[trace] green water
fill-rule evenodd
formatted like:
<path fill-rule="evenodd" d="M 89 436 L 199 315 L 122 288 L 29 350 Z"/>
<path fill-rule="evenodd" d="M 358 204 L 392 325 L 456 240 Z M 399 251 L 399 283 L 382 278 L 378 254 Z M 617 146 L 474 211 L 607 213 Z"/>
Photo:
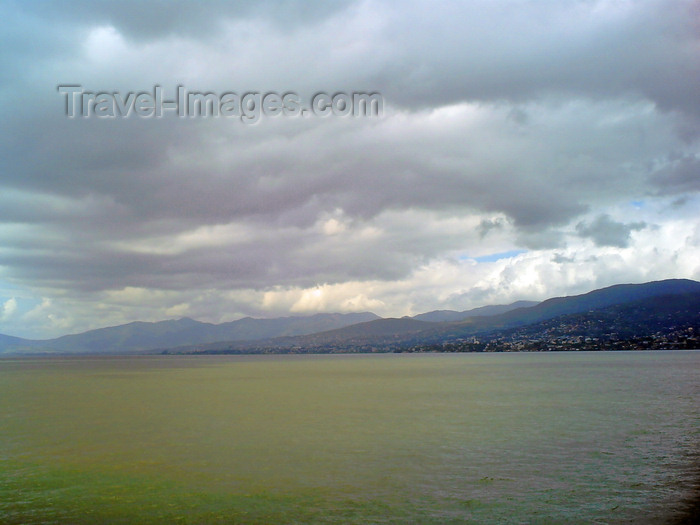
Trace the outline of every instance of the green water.
<path fill-rule="evenodd" d="M 700 352 L 318 356 L 296 357 L 149 357 L 0 360 L 0 523 L 611 523 L 662 523 L 680 514 L 696 487 L 700 422 L 698 411 Z"/>

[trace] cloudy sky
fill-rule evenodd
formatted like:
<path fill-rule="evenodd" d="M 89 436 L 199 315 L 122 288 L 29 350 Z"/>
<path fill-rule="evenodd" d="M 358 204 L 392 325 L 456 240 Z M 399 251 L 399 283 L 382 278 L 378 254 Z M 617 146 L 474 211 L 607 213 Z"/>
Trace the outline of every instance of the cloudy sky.
<path fill-rule="evenodd" d="M 137 320 L 153 321 L 186 316 L 209 322 L 321 312 L 372 311 L 383 316 L 410 315 L 433 309 L 458 309 L 578 293 L 616 283 L 700 276 L 700 2 L 681 0 L 406 1 L 246 1 L 54 2 L 9 0 L 0 5 L 0 333 L 39 339 Z M 121 93 L 152 91 L 156 84 L 172 99 L 177 88 L 214 93 L 297 93 L 304 104 L 317 92 L 378 92 L 384 97 L 383 114 L 378 117 L 263 116 L 255 125 L 233 118 L 178 118 L 172 111 L 161 118 L 67 118 L 65 98 L 56 87 L 70 84 L 94 92 Z"/>

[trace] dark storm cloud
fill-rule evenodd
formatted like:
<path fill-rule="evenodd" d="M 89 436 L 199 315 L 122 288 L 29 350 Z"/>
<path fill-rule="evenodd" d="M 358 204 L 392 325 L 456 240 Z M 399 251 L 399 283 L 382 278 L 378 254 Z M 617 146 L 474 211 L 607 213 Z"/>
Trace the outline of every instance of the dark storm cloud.
<path fill-rule="evenodd" d="M 312 225 L 320 213 L 342 208 L 348 215 L 368 219 L 387 209 L 423 208 L 434 209 L 471 207 L 508 214 L 518 227 L 533 228 L 545 224 L 562 224 L 585 209 L 574 191 L 562 198 L 568 191 L 544 177 L 521 177 L 515 167 L 492 167 L 493 161 L 486 158 L 484 171 L 469 165 L 464 141 L 444 131 L 432 136 L 417 125 L 414 134 L 399 145 L 375 128 L 360 121 L 331 123 L 304 133 L 281 137 L 261 126 L 250 129 L 225 123 L 178 120 L 123 120 L 71 119 L 52 117 L 39 129 L 18 119 L 12 137 L 0 147 L 9 159 L 5 184 L 23 190 L 64 196 L 79 200 L 97 196 L 106 202 L 95 222 L 83 225 L 83 229 L 97 228 L 98 237 L 111 224 L 119 224 L 118 236 L 143 235 L 145 220 L 161 231 L 169 220 L 174 231 L 199 224 L 215 224 L 248 217 L 265 223 L 276 222 L 281 216 L 302 226 Z M 282 133 L 295 123 L 283 122 L 271 129 Z M 415 153 L 418 141 L 429 147 L 423 154 Z M 445 165 L 442 155 L 449 155 L 459 162 Z M 72 214 L 66 214 L 65 221 L 73 221 Z"/>
<path fill-rule="evenodd" d="M 279 2 L 4 2 L 0 13 L 0 278 L 66 294 L 139 288 L 182 291 L 203 288 L 229 290 L 307 287 L 322 283 L 401 280 L 437 260 L 459 253 L 502 253 L 516 248 L 563 249 L 571 239 L 591 238 L 597 246 L 625 247 L 645 222 L 616 222 L 606 211 L 622 202 L 668 195 L 693 202 L 686 194 L 698 192 L 699 61 L 698 1 L 589 2 L 581 1 L 506 2 Z M 198 90 L 298 91 L 303 98 L 317 91 L 378 90 L 386 99 L 383 119 L 270 119 L 253 126 L 226 119 L 126 119 L 66 118 L 57 84 L 76 83 L 90 90 L 149 90 L 156 82 L 171 92 L 178 83 Z M 581 223 L 584 212 L 597 219 Z"/>
<path fill-rule="evenodd" d="M 40 0 L 27 3 L 18 1 L 14 5 L 35 16 L 55 19 L 74 25 L 111 25 L 121 33 L 136 40 L 148 40 L 171 36 L 184 36 L 198 38 L 214 37 L 226 21 L 249 18 L 270 20 L 284 28 L 313 24 L 343 9 L 350 1 L 275 0 L 266 2 L 251 0 L 209 0 L 205 2 L 194 0 L 151 0 L 147 2 L 136 0 L 105 1 L 75 0 L 68 2 L 57 2 L 49 0 Z"/>
<path fill-rule="evenodd" d="M 589 224 L 583 222 L 577 223 L 576 230 L 581 237 L 591 238 L 597 246 L 610 246 L 624 248 L 629 245 L 631 232 L 641 230 L 647 227 L 646 222 L 623 223 L 614 221 L 608 214 L 599 216 Z"/>
<path fill-rule="evenodd" d="M 425 129 L 420 122 L 392 132 L 382 129 L 386 124 L 358 121 L 328 122 L 290 133 L 295 122 L 264 123 L 250 128 L 224 121 L 45 119 L 45 127 L 37 129 L 18 119 L 14 135 L 3 147 L 9 153 L 6 186 L 23 195 L 44 196 L 19 203 L 16 195 L 0 212 L 2 219 L 37 225 L 49 230 L 71 248 L 69 256 L 35 251 L 6 257 L 1 261 L 16 278 L 93 290 L 136 286 L 178 289 L 217 284 L 224 288 L 263 288 L 270 283 L 302 286 L 353 279 L 398 279 L 410 273 L 415 264 L 449 249 L 454 239 L 438 231 L 422 236 L 414 229 L 410 255 L 398 249 L 399 230 L 395 224 L 376 241 L 357 241 L 336 245 L 308 230 L 324 215 L 341 209 L 351 231 L 391 210 L 440 210 L 458 215 L 467 209 L 506 214 L 514 226 L 521 229 L 520 241 L 527 247 L 544 248 L 561 245 L 561 235 L 550 226 L 563 225 L 586 209 L 586 199 L 595 199 L 601 188 L 614 189 L 615 179 L 608 177 L 589 187 L 571 186 L 581 176 L 573 172 L 527 173 L 519 159 L 503 161 L 500 153 L 479 153 L 479 131 L 467 139 L 452 130 Z M 209 246 L 167 254 L 132 254 L 126 245 L 105 245 L 105 241 L 140 242 L 154 236 L 179 235 L 205 225 L 247 224 L 254 241 L 222 242 L 224 247 Z M 502 146 L 507 159 L 526 145 Z M 533 151 L 528 163 L 543 155 Z M 49 266 L 42 281 L 41 267 Z"/>
<path fill-rule="evenodd" d="M 469 101 L 527 101 L 553 95 L 599 98 L 636 96 L 647 98 L 665 110 L 674 110 L 700 117 L 695 89 L 700 82 L 700 62 L 697 57 L 700 40 L 700 4 L 695 0 L 618 3 L 550 0 L 535 3 L 478 1 L 447 3 L 405 2 L 304 2 L 297 0 L 266 2 L 162 2 L 50 2 L 12 3 L 5 8 L 18 22 L 50 30 L 51 39 L 26 38 L 28 33 L 10 35 L 7 49 L 18 49 L 20 53 L 52 55 L 67 47 L 65 34 L 71 29 L 110 25 L 127 38 L 146 43 L 169 37 L 182 37 L 216 46 L 218 37 L 227 45 L 245 41 L 258 32 L 268 39 L 242 51 L 257 59 L 235 72 L 239 78 L 278 80 L 288 88 L 346 88 L 332 84 L 338 80 L 352 80 L 353 87 L 368 86 L 381 90 L 392 104 L 415 108 Z M 362 28 L 362 33 L 347 41 L 328 41 L 324 34 L 335 21 L 347 19 Z M 227 23 L 247 22 L 229 35 L 224 31 Z M 279 37 L 292 38 L 291 45 L 280 45 Z M 322 37 L 313 43 L 314 30 Z M 523 112 L 512 113 L 522 121 Z M 224 63 L 211 65 L 225 70 Z M 303 29 L 311 33 L 289 33 Z M 231 57 L 234 64 L 242 57 Z"/>
<path fill-rule="evenodd" d="M 657 187 L 659 192 L 663 194 L 676 194 L 700 191 L 700 156 L 696 155 L 684 155 L 679 158 L 675 158 L 666 166 L 653 174 L 651 178 L 652 184 Z"/>
<path fill-rule="evenodd" d="M 355 235 L 329 237 L 321 232 L 281 226 L 264 230 L 257 224 L 241 223 L 230 229 L 231 236 L 224 234 L 204 243 L 196 242 L 191 246 L 177 237 L 146 238 L 137 244 L 125 244 L 107 236 L 98 240 L 92 235 L 77 235 L 67 241 L 60 228 L 45 227 L 45 235 L 5 237 L 4 251 L 0 254 L 0 266 L 15 270 L 19 277 L 49 288 L 69 288 L 82 291 L 95 291 L 133 286 L 147 288 L 184 291 L 194 288 L 216 287 L 222 289 L 263 289 L 274 283 L 305 287 L 313 286 L 318 283 L 333 283 L 359 279 L 393 280 L 406 275 L 415 264 L 425 260 L 426 253 L 437 253 L 451 246 L 450 236 L 409 226 L 393 228 L 390 235 L 379 232 L 367 236 Z M 370 258 L 358 256 L 367 253 L 375 254 Z M 386 244 L 391 244 L 391 250 L 386 250 Z"/>
<path fill-rule="evenodd" d="M 700 63 L 698 59 L 700 6 L 697 1 L 620 3 L 557 1 L 530 3 L 506 2 L 473 2 L 440 4 L 426 12 L 403 8 L 395 11 L 392 35 L 402 40 L 402 52 L 398 52 L 384 74 L 378 74 L 394 101 L 411 105 L 454 103 L 461 100 L 520 101 L 556 94 L 596 98 L 636 96 L 647 97 L 665 110 L 679 110 L 700 117 L 700 107 L 697 103 L 697 87 L 700 83 Z M 410 38 L 400 30 L 411 26 Z"/>

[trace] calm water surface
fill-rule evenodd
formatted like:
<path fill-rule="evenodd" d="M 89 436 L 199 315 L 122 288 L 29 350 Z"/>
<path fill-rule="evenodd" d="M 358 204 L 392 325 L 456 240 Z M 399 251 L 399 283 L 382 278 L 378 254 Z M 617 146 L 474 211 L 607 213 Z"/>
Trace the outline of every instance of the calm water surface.
<path fill-rule="evenodd" d="M 700 351 L 602 353 L 216 357 L 145 357 L 0 360 L 0 523 L 637 523 L 669 523 L 681 518 L 698 489 L 700 428 Z"/>

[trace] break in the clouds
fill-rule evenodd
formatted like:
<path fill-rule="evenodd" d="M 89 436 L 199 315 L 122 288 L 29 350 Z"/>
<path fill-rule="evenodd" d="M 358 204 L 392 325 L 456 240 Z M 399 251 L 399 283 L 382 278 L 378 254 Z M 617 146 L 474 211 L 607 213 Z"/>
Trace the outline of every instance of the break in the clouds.
<path fill-rule="evenodd" d="M 700 197 L 700 1 L 616 1 L 321 2 L 281 1 L 271 2 L 3 2 L 0 17 L 0 333 L 42 337 L 138 319 L 151 320 L 185 316 L 216 322 L 242 317 L 371 310 L 381 315 L 405 315 L 438 308 L 456 309 L 580 292 L 604 285 L 672 277 L 700 278 Z M 156 83 L 169 95 L 178 87 L 211 92 L 295 92 L 305 101 L 318 92 L 379 92 L 385 100 L 382 117 L 263 117 L 255 126 L 224 118 L 67 118 L 58 84 L 108 92 L 151 91 Z"/>

